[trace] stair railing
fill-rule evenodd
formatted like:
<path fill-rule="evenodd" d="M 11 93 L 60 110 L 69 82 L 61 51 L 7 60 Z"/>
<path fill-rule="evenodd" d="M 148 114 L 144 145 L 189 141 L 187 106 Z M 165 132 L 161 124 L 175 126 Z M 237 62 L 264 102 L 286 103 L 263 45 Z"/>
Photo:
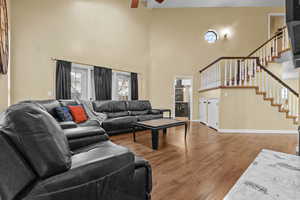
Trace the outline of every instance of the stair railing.
<path fill-rule="evenodd" d="M 257 93 L 263 95 L 265 100 L 270 100 L 273 106 L 278 106 L 280 112 L 286 112 L 288 117 L 293 118 L 296 120 L 298 116 L 298 112 L 299 94 L 293 89 L 261 64 L 261 58 L 257 57 L 221 57 L 200 71 L 200 75 L 201 83 L 200 90 L 205 90 L 219 88 L 255 88 Z"/>
<path fill-rule="evenodd" d="M 279 29 L 278 30 L 274 35 L 274 36 L 269 39 L 256 49 L 250 53 L 247 57 L 258 57 L 261 64 L 261 65 L 266 66 L 268 62 L 272 62 L 274 59 L 279 57 L 281 53 L 282 53 L 290 49 L 290 45 L 287 26 L 284 27 Z"/>

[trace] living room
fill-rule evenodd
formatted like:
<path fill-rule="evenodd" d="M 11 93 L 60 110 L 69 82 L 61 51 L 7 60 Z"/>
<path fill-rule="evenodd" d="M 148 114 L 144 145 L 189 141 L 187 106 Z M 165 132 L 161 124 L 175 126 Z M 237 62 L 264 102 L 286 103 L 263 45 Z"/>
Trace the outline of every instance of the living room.
<path fill-rule="evenodd" d="M 253 180 L 258 174 L 251 174 L 256 162 L 269 163 L 281 163 L 277 160 L 262 162 L 264 156 L 284 157 L 287 161 L 286 168 L 298 170 L 300 161 L 297 156 L 299 107 L 299 76 L 297 60 L 293 62 L 299 53 L 295 47 L 297 31 L 293 32 L 289 25 L 295 26 L 300 20 L 296 11 L 287 14 L 287 8 L 299 9 L 296 1 L 272 0 L 222 1 L 134 0 L 1 0 L 2 43 L 0 75 L 0 143 L 5 149 L 0 155 L 0 163 L 8 161 L 0 170 L 0 178 L 5 180 L 0 186 L 0 199 L 6 200 L 19 199 L 111 199 L 115 200 L 136 199 L 227 199 L 272 199 L 273 195 L 279 195 L 278 199 L 290 200 L 300 198 L 299 173 L 290 174 L 286 177 L 267 177 L 297 183 L 289 185 L 285 190 L 275 183 L 266 183 L 262 180 Z M 244 188 L 240 181 L 249 180 L 245 185 L 255 190 Z M 279 18 L 285 22 L 273 22 L 271 17 Z M 266 198 L 258 192 L 267 188 Z M 208 102 L 216 107 L 210 110 L 208 105 L 200 104 Z M 47 138 L 48 142 L 42 142 L 41 136 Z M 96 168 L 103 172 L 96 174 Z"/>

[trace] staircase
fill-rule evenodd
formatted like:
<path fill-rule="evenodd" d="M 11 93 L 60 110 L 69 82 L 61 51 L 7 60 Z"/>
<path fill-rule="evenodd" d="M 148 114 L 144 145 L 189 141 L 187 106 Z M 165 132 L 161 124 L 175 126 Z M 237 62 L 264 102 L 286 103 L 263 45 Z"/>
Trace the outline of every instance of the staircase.
<path fill-rule="evenodd" d="M 276 58 L 280 58 L 283 53 L 290 50 L 290 47 L 287 29 L 286 26 L 277 32 L 274 36 L 264 43 L 258 48 L 253 51 L 246 57 L 223 57 L 219 58 L 200 71 L 201 87 L 199 91 L 205 91 L 220 88 L 254 88 L 257 96 L 258 95 L 262 96 L 262 100 L 269 101 L 271 106 L 277 107 L 279 112 L 283 113 L 287 119 L 291 119 L 294 124 L 298 124 L 298 116 L 299 94 L 277 76 L 268 69 L 270 63 L 274 62 Z"/>

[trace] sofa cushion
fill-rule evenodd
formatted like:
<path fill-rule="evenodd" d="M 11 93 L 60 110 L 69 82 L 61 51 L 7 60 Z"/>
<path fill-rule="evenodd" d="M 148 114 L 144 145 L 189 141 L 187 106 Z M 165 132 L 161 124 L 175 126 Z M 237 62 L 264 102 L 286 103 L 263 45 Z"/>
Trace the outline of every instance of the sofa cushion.
<path fill-rule="evenodd" d="M 63 129 L 75 128 L 78 127 L 76 123 L 72 121 L 68 121 L 64 122 L 59 122 L 60 127 Z"/>
<path fill-rule="evenodd" d="M 128 110 L 131 111 L 143 111 L 148 110 L 148 111 L 152 109 L 150 101 L 146 100 L 137 100 L 135 101 L 129 101 L 127 102 Z"/>
<path fill-rule="evenodd" d="M 92 119 L 90 119 L 82 123 L 76 124 L 80 127 L 91 127 L 89 126 L 100 127 L 101 125 L 101 123 L 99 121 Z"/>
<path fill-rule="evenodd" d="M 65 122 L 69 121 L 73 121 L 73 118 L 68 108 L 69 107 L 62 106 L 60 107 L 56 107 L 55 110 L 58 121 Z"/>
<path fill-rule="evenodd" d="M 127 111 L 123 111 L 125 112 L 121 112 L 109 113 L 105 113 L 108 118 L 114 118 L 128 116 L 129 114 L 129 112 Z"/>
<path fill-rule="evenodd" d="M 76 153 L 81 152 L 81 148 L 96 144 L 97 143 L 110 140 L 107 134 L 102 134 L 104 135 L 98 135 L 86 137 L 79 138 L 73 139 L 68 140 L 69 144 L 70 147 L 73 153 Z"/>
<path fill-rule="evenodd" d="M 50 114 L 34 104 L 30 103 L 19 103 L 21 104 L 14 105 L 8 108 L 0 121 L 3 126 L 3 131 L 14 143 L 20 152 L 23 154 L 39 176 L 43 178 L 66 171 L 71 167 L 71 155 L 67 140 L 61 128 L 54 118 Z"/>
<path fill-rule="evenodd" d="M 127 111 L 127 106 L 125 101 L 114 101 L 108 100 L 110 101 L 94 101 L 93 103 L 93 107 L 96 112 L 105 113 L 114 113 Z"/>
<path fill-rule="evenodd" d="M 62 176 L 62 175 L 54 176 L 40 182 L 33 188 L 26 199 L 40 199 L 37 197 L 47 195 L 47 199 L 72 199 L 76 200 L 85 199 L 93 200 L 100 199 L 130 199 L 128 198 L 124 198 L 119 194 L 123 192 L 127 193 L 128 189 L 123 187 L 127 185 L 129 187 L 134 175 L 134 155 L 127 148 L 114 144 L 109 141 L 105 141 L 82 149 L 81 153 L 75 154 L 72 158 L 72 168 Z M 67 197 L 65 198 L 58 198 L 60 197 Z"/>
<path fill-rule="evenodd" d="M 142 111 L 130 111 L 130 114 L 133 116 L 141 115 L 145 115 L 149 113 L 149 110 L 146 110 Z"/>
<path fill-rule="evenodd" d="M 77 127 L 79 128 L 65 129 L 64 132 L 65 136 L 66 134 L 67 139 L 72 139 L 86 137 L 98 135 L 102 135 L 105 134 L 105 130 L 99 127 Z"/>
<path fill-rule="evenodd" d="M 137 116 L 137 120 L 140 121 L 145 121 L 154 119 L 158 119 L 163 118 L 163 115 L 161 114 L 157 114 L 159 115 L 141 115 Z"/>
<path fill-rule="evenodd" d="M 102 126 L 106 131 L 122 129 L 126 128 L 130 128 L 133 126 L 131 125 L 133 122 L 137 122 L 137 118 L 133 116 L 128 116 L 124 117 L 116 118 L 111 118 L 104 121 L 103 120 Z"/>
<path fill-rule="evenodd" d="M 80 105 L 73 106 L 69 105 L 68 108 L 70 111 L 75 122 L 78 123 L 82 123 L 88 120 L 88 118 L 83 107 Z"/>
<path fill-rule="evenodd" d="M 152 109 L 150 112 L 150 114 L 162 114 L 162 112 L 158 109 Z"/>
<path fill-rule="evenodd" d="M 32 170 L 17 151 L 14 146 L 4 134 L 0 132 L 0 149 L 1 147 L 0 154 L 0 199 L 6 200 L 10 200 L 15 199 L 16 195 L 20 192 L 32 182 L 36 179 L 36 176 Z"/>

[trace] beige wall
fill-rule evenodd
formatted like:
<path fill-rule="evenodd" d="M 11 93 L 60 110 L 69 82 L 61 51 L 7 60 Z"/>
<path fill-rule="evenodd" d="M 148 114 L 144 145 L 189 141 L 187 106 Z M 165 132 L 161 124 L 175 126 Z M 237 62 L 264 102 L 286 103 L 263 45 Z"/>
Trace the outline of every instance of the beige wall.
<path fill-rule="evenodd" d="M 0 74 L 0 112 L 6 109 L 9 104 L 10 98 L 10 88 L 9 90 L 10 84 L 10 72 L 7 75 L 4 75 Z M 8 12 L 9 24 L 9 28 L 10 26 L 10 0 L 7 0 Z M 9 71 L 10 71 L 10 67 L 9 66 Z"/>
<path fill-rule="evenodd" d="M 298 127 L 292 123 L 294 122 L 290 119 L 286 119 L 285 114 L 278 112 L 278 107 L 273 107 L 269 101 L 265 101 L 261 95 L 256 95 L 255 89 L 220 89 L 212 90 L 200 93 L 200 99 L 202 97 L 207 99 L 218 98 L 220 103 L 219 106 L 219 129 L 224 129 L 231 130 L 235 129 L 262 130 L 294 130 Z"/>
<path fill-rule="evenodd" d="M 282 8 L 190 8 L 186 9 L 154 9 L 152 12 L 151 25 L 150 46 L 151 54 L 150 59 L 151 63 L 149 79 L 150 86 L 149 90 L 152 103 L 157 107 L 162 107 L 173 108 L 173 83 L 175 76 L 193 76 L 194 80 L 193 101 L 194 101 L 193 110 L 193 119 L 199 119 L 198 107 L 199 95 L 197 91 L 200 84 L 198 71 L 219 57 L 224 56 L 245 56 L 255 49 L 267 39 L 268 35 L 268 13 L 279 12 L 283 12 Z M 232 36 L 227 40 L 221 40 L 214 44 L 208 44 L 204 39 L 204 33 L 209 29 L 214 29 L 220 32 L 227 28 L 231 30 Z"/>
<path fill-rule="evenodd" d="M 54 98 L 54 84 L 55 63 L 49 59 L 53 57 L 95 65 L 111 67 L 140 73 L 142 78 L 142 87 L 141 98 L 151 100 L 154 107 L 173 108 L 173 82 L 176 76 L 193 76 L 194 80 L 193 91 L 193 119 L 199 119 L 198 105 L 199 97 L 198 89 L 199 83 L 199 70 L 220 56 L 245 56 L 267 39 L 267 33 L 268 13 L 284 11 L 280 8 L 207 8 L 173 9 L 129 9 L 127 0 L 34 0 L 21 1 L 17 0 L 12 0 L 12 52 L 13 56 L 12 63 L 12 99 L 13 103 L 26 99 L 41 99 Z M 232 35 L 228 40 L 221 40 L 211 46 L 203 40 L 204 33 L 211 28 L 220 32 L 224 29 L 230 28 Z"/>
<path fill-rule="evenodd" d="M 267 69 L 268 69 L 277 76 L 282 79 L 283 71 L 283 65 L 280 63 L 269 63 Z M 284 80 L 283 80 L 286 84 L 296 91 L 298 91 L 299 86 L 298 82 L 300 81 L 297 79 L 286 79 Z"/>
<path fill-rule="evenodd" d="M 292 123 L 294 122 L 290 119 L 286 119 L 285 113 L 278 112 L 278 107 L 272 107 L 270 101 L 264 101 L 262 95 L 255 95 L 255 89 L 222 89 L 221 93 L 220 108 L 220 129 L 240 129 L 273 130 L 296 130 L 297 126 Z"/>
<path fill-rule="evenodd" d="M 285 17 L 283 16 L 270 16 L 270 32 L 271 36 L 275 34 L 278 30 L 278 29 L 283 27 L 285 24 Z"/>
<path fill-rule="evenodd" d="M 25 0 L 12 0 L 12 49 L 13 53 L 12 68 L 12 79 L 13 83 L 12 90 L 12 98 L 14 103 L 26 99 L 41 99 L 54 98 L 55 63 L 49 59 L 53 57 L 101 66 L 108 66 L 115 69 L 121 69 L 141 73 L 142 83 L 142 91 L 141 98 L 148 98 L 147 79 L 149 64 L 149 18 L 150 10 L 142 9 L 129 9 L 129 0 L 123 0 Z"/>
<path fill-rule="evenodd" d="M 0 94 L 1 92 L 0 99 L 0 112 L 4 110 L 7 107 L 8 103 L 8 75 L 0 75 Z"/>

